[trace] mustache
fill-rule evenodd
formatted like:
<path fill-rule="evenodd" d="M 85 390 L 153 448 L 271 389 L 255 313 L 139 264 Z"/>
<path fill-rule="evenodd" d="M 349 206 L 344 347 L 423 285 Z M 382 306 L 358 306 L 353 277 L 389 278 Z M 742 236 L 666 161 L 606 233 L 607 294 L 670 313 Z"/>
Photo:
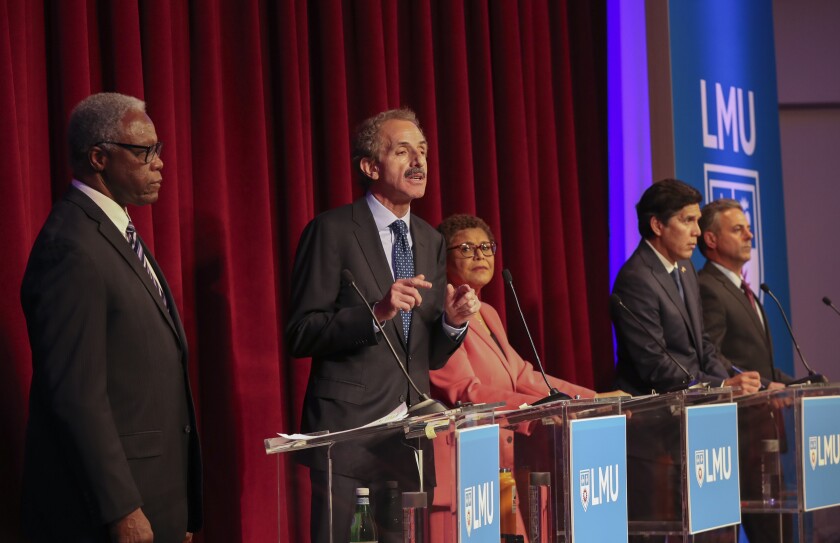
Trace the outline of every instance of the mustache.
<path fill-rule="evenodd" d="M 420 167 L 412 167 L 414 168 L 409 168 L 403 176 L 407 178 L 419 173 L 425 176 L 426 174 L 424 169 Z"/>

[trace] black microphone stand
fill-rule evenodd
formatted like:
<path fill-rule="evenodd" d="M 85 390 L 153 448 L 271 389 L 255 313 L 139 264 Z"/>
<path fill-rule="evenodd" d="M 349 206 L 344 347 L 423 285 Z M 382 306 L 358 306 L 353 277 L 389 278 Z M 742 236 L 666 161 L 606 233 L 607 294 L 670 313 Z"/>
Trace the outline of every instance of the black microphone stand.
<path fill-rule="evenodd" d="M 515 290 L 513 285 L 512 276 L 509 269 L 504 269 L 502 275 L 512 294 L 534 354 L 539 369 L 549 391 L 549 395 L 531 404 L 536 406 L 559 400 L 571 399 L 570 396 L 551 386 L 548 380 L 538 353 L 533 340 Z"/>
<path fill-rule="evenodd" d="M 387 335 L 382 324 L 378 321 L 373 310 L 356 284 L 352 273 L 349 269 L 344 269 L 341 274 L 343 280 L 353 288 L 360 298 L 370 314 L 374 322 L 385 340 L 399 367 L 408 382 L 422 401 L 412 405 L 408 409 L 409 416 L 417 416 L 443 412 L 449 409 L 440 402 L 431 398 L 420 390 L 416 385 L 410 376 Z"/>

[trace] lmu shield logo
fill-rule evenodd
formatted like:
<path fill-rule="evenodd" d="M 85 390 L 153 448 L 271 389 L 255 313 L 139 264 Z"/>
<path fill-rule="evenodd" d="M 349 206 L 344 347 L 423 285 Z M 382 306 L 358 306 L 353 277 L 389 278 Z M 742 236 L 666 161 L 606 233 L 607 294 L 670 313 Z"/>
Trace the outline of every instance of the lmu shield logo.
<path fill-rule="evenodd" d="M 580 486 L 580 499 L 584 512 L 586 512 L 591 501 L 591 471 L 588 469 L 579 472 Z"/>
<path fill-rule="evenodd" d="M 809 457 L 812 470 L 815 470 L 817 463 L 819 440 L 819 436 L 810 436 L 809 439 Z"/>
<path fill-rule="evenodd" d="M 474 502 L 473 487 L 469 487 L 464 490 L 464 508 L 463 508 L 465 517 L 466 527 L 468 538 L 471 534 L 471 530 L 473 522 L 474 508 Z"/>
<path fill-rule="evenodd" d="M 706 456 L 705 451 L 699 450 L 695 452 L 695 473 L 697 481 L 699 486 L 702 487 L 703 483 L 706 473 Z"/>

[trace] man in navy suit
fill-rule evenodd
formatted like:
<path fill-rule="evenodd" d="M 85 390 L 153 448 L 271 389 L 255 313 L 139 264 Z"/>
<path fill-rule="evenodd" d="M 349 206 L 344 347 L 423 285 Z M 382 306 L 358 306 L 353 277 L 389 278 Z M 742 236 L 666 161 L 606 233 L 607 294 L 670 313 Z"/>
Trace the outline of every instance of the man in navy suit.
<path fill-rule="evenodd" d="M 174 299 L 161 269 L 136 233 L 125 206 L 145 206 L 157 201 L 162 179 L 161 145 L 142 101 L 113 92 L 89 96 L 74 108 L 68 123 L 68 140 L 74 180 L 66 195 L 55 204 L 32 249 L 20 292 L 34 362 L 25 450 L 22 505 L 25 530 L 33 541 L 98 542 L 187 542 L 201 526 L 201 459 L 187 368 L 187 343 Z"/>
<path fill-rule="evenodd" d="M 293 270 L 291 316 L 286 329 L 289 348 L 295 357 L 312 357 L 312 367 L 303 406 L 302 432 L 325 430 L 336 431 L 361 426 L 384 416 L 400 404 L 417 404 L 418 396 L 408 384 L 364 304 L 370 305 L 417 386 L 426 394 L 429 389 L 429 370 L 441 368 L 463 339 L 468 322 L 481 306 L 474 291 L 465 284 L 456 288 L 446 283 L 446 248 L 442 236 L 426 222 L 410 212 L 410 203 L 425 194 L 428 144 L 415 116 L 409 109 L 387 110 L 361 123 L 355 139 L 354 166 L 368 194 L 353 203 L 323 213 L 311 221 L 301 236 Z M 415 490 L 419 483 L 414 450 L 400 434 L 332 446 L 333 472 L 332 501 L 334 542 L 348 539 L 356 487 L 370 487 L 374 495 L 389 480 L 398 480 L 401 490 Z M 306 457 L 313 489 L 311 531 L 312 542 L 329 541 L 327 459 L 323 450 L 315 450 Z M 344 269 L 350 270 L 365 299 L 361 299 L 341 277 Z M 425 483 L 433 484 L 432 454 L 425 446 Z M 402 542 L 402 534 L 384 534 L 380 542 L 393 535 Z"/>
<path fill-rule="evenodd" d="M 700 233 L 698 222 L 701 215 L 699 204 L 702 198 L 696 189 L 678 180 L 668 179 L 655 183 L 646 190 L 637 205 L 638 227 L 643 239 L 634 253 L 622 267 L 612 290 L 639 319 L 643 328 L 618 303 L 615 296 L 611 302 L 611 316 L 616 333 L 618 349 L 618 388 L 635 394 L 668 390 L 688 380 L 686 375 L 648 335 L 652 333 L 667 350 L 696 380 L 714 385 L 739 386 L 745 394 L 755 392 L 760 388 L 759 374 L 754 371 L 747 371 L 730 377 L 713 344 L 705 332 L 697 276 L 690 259 Z"/>

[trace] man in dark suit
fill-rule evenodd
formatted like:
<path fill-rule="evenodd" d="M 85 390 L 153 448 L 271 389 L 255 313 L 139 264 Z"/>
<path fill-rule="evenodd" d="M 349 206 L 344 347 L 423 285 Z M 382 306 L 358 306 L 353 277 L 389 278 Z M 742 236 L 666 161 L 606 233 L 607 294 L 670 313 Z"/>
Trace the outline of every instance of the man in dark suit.
<path fill-rule="evenodd" d="M 667 179 L 656 183 L 647 189 L 637 205 L 638 225 L 642 240 L 634 253 L 621 268 L 613 287 L 614 296 L 611 300 L 611 316 L 618 343 L 618 388 L 635 394 L 668 390 L 692 380 L 662 350 L 648 333 L 653 335 L 695 380 L 713 385 L 739 386 L 745 394 L 757 391 L 760 385 L 758 374 L 752 370 L 730 377 L 703 327 L 702 312 L 697 276 L 690 259 L 700 233 L 699 226 L 701 195 L 696 189 L 678 180 Z M 643 328 L 618 304 L 618 299 L 639 318 Z"/>
<path fill-rule="evenodd" d="M 742 274 L 742 270 L 751 257 L 753 235 L 740 203 L 731 199 L 718 199 L 704 206 L 699 224 L 702 234 L 698 241 L 699 247 L 707 261 L 699 273 L 699 283 L 703 309 L 704 325 L 724 365 L 737 371 L 751 370 L 759 373 L 762 386 L 770 390 L 784 388 L 786 384 L 794 379 L 774 367 L 772 342 L 764 308 Z M 756 408 L 739 410 L 739 426 L 748 426 L 754 443 L 741 442 L 740 453 L 742 466 L 756 466 L 760 461 L 762 444 L 769 440 L 783 448 L 784 439 L 777 421 L 780 415 L 773 410 Z M 744 513 L 741 521 L 750 541 L 774 542 L 791 540 L 790 518 L 781 515 Z M 751 500 L 761 496 L 760 475 L 757 469 L 746 469 L 741 472 L 742 498 Z"/>
<path fill-rule="evenodd" d="M 753 236 L 747 219 L 739 203 L 730 199 L 720 199 L 705 205 L 699 224 L 702 234 L 698 240 L 699 248 L 708 261 L 699 273 L 699 283 L 703 309 L 703 319 L 705 328 L 720 355 L 721 361 L 728 367 L 734 366 L 740 370 L 756 370 L 761 377 L 762 385 L 770 389 L 782 388 L 793 379 L 774 367 L 772 343 L 764 309 L 749 285 L 741 274 L 743 267 L 751 258 Z"/>
<path fill-rule="evenodd" d="M 312 357 L 313 363 L 305 397 L 301 425 L 304 432 L 323 430 L 337 431 L 360 426 L 382 417 L 404 402 L 412 406 L 419 399 L 415 391 L 410 388 L 363 302 L 342 277 L 342 270 L 349 270 L 418 387 L 427 393 L 429 385 L 428 370 L 442 367 L 463 339 L 468 321 L 481 307 L 475 294 L 466 284 L 457 288 L 445 283 L 446 248 L 441 234 L 410 211 L 411 201 L 425 195 L 427 142 L 411 110 L 389 110 L 362 122 L 355 140 L 354 164 L 368 190 L 365 197 L 317 216 L 306 228 L 300 240 L 293 273 L 291 315 L 286 331 L 290 350 L 295 357 Z M 356 487 L 383 487 L 386 480 L 398 480 L 402 491 L 417 489 L 419 481 L 414 451 L 399 433 L 387 437 L 333 446 L 333 541 L 346 541 L 350 529 Z M 307 457 L 313 489 L 311 532 L 313 542 L 329 541 L 329 528 L 326 454 L 317 449 Z M 427 485 L 434 479 L 428 447 L 424 454 Z"/>
<path fill-rule="evenodd" d="M 64 198 L 55 204 L 32 249 L 20 292 L 34 360 L 24 466 L 22 506 L 25 530 L 34 541 L 97 542 L 137 541 L 174 542 L 189 541 L 201 525 L 201 464 L 194 409 L 188 380 L 186 339 L 175 303 L 160 267 L 138 237 L 125 207 L 156 202 L 162 179 L 161 145 L 142 100 L 114 93 L 103 93 L 90 96 L 75 107 L 67 124 L 70 159 L 75 178 Z"/>

